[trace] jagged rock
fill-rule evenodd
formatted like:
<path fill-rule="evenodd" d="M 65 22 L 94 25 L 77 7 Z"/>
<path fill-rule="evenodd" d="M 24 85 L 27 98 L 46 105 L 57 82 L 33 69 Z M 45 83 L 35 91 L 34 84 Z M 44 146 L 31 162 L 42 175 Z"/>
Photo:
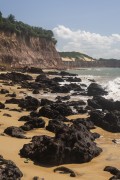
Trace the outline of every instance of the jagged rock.
<path fill-rule="evenodd" d="M 46 118 L 54 119 L 58 117 L 60 115 L 59 112 L 53 109 L 52 110 L 50 106 L 43 106 L 39 111 L 39 116 L 48 117 Z"/>
<path fill-rule="evenodd" d="M 88 87 L 87 89 L 88 93 L 87 92 L 88 96 L 104 95 L 107 95 L 107 91 L 104 90 L 101 86 L 96 83 L 91 83 Z"/>
<path fill-rule="evenodd" d="M 45 165 L 57 165 L 69 163 L 82 163 L 87 162 L 91 160 L 100 154 L 102 150 L 98 146 L 97 148 L 96 143 L 92 142 L 94 141 L 94 137 L 91 132 L 87 130 L 87 128 L 82 124 L 78 126 L 73 125 L 67 128 L 63 129 L 55 134 L 55 137 L 51 137 L 43 135 L 44 136 L 34 136 L 32 139 L 31 143 L 27 144 L 26 143 L 20 151 L 20 154 L 22 157 L 29 158 L 36 162 L 41 163 Z"/>
<path fill-rule="evenodd" d="M 33 129 L 36 128 L 44 128 L 45 126 L 45 121 L 43 119 L 39 118 L 32 118 L 32 119 L 28 121 L 22 126 L 21 127 L 24 131 L 28 131 Z"/>
<path fill-rule="evenodd" d="M 26 138 L 26 136 L 24 136 L 25 132 L 19 127 L 12 126 L 7 128 L 4 130 L 4 134 L 5 132 L 8 136 L 9 135 L 13 137 L 20 138 Z"/>
<path fill-rule="evenodd" d="M 23 175 L 19 168 L 16 166 L 14 162 L 10 160 L 5 160 L 1 155 L 0 158 L 0 180 L 20 180 L 21 179 Z"/>
<path fill-rule="evenodd" d="M 83 124 L 88 130 L 93 129 L 95 129 L 94 123 L 92 121 L 84 119 L 85 118 L 78 118 L 74 120 L 72 120 L 72 123 L 76 125 L 77 126 L 79 126 L 79 124 Z"/>
<path fill-rule="evenodd" d="M 40 101 L 33 97 L 29 96 L 25 97 L 25 99 L 22 99 L 19 103 L 19 107 L 23 108 L 29 111 L 37 110 L 37 109 L 40 105 Z"/>
<path fill-rule="evenodd" d="M 61 121 L 59 120 L 50 120 L 47 126 L 46 125 L 46 130 L 50 131 L 55 133 L 68 127 L 67 126 L 67 125 Z"/>
<path fill-rule="evenodd" d="M 59 112 L 60 114 L 60 115 L 64 116 L 68 116 L 74 114 L 71 108 L 65 103 L 54 103 L 51 105 L 51 109 L 53 109 Z"/>
<path fill-rule="evenodd" d="M 66 167 L 62 166 L 60 167 L 58 167 L 54 169 L 54 172 L 58 171 L 63 173 L 64 174 L 70 174 L 70 177 L 76 177 L 76 173 L 72 170 Z"/>

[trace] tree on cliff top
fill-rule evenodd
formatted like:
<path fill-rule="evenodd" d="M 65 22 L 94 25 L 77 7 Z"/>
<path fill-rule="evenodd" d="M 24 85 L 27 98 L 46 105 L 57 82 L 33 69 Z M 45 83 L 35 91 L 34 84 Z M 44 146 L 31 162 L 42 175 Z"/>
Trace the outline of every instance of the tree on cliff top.
<path fill-rule="evenodd" d="M 0 24 L 2 21 L 2 12 L 0 10 Z"/>
<path fill-rule="evenodd" d="M 8 20 L 12 23 L 16 22 L 15 21 L 15 16 L 11 14 L 8 16 Z"/>
<path fill-rule="evenodd" d="M 15 18 L 15 16 L 11 14 L 6 18 L 3 18 L 2 16 L 2 12 L 0 16 L 1 17 L 0 26 L 0 30 L 5 31 L 3 32 L 15 33 L 19 36 L 21 36 L 27 38 L 27 39 L 31 37 L 45 38 L 46 40 L 51 41 L 52 41 L 55 45 L 57 41 L 55 40 L 53 32 L 50 30 L 46 30 L 40 27 L 34 27 L 24 23 L 20 21 L 16 21 Z"/>

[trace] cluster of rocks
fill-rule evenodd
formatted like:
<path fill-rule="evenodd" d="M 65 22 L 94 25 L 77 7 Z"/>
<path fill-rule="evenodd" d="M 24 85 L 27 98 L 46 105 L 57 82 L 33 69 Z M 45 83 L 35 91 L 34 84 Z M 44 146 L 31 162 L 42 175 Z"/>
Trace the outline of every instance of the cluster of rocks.
<path fill-rule="evenodd" d="M 70 93 L 63 96 L 57 96 L 54 101 L 46 99 L 37 99 L 31 96 L 27 96 L 21 99 L 16 98 L 16 94 L 14 93 L 10 94 L 6 89 L 1 89 L 0 94 L 7 94 L 6 97 L 12 97 L 9 99 L 7 99 L 5 103 L 16 104 L 21 108 L 20 111 L 25 110 L 31 113 L 27 116 L 23 116 L 18 120 L 24 122 L 23 126 L 18 127 L 12 126 L 5 129 L 4 133 L 13 137 L 20 138 L 27 138 L 25 135 L 26 131 L 29 131 L 35 128 L 43 128 L 56 134 L 53 138 L 45 135 L 39 136 L 34 136 L 29 144 L 25 144 L 21 150 L 20 149 L 20 154 L 22 157 L 29 158 L 35 162 L 35 163 L 47 165 L 58 165 L 70 163 L 83 163 L 91 161 L 95 157 L 99 155 L 102 151 L 102 149 L 98 147 L 95 142 L 95 139 L 100 137 L 100 135 L 96 133 L 91 133 L 90 130 L 95 128 L 95 126 L 99 126 L 108 131 L 115 132 L 120 132 L 120 101 L 115 101 L 106 99 L 102 96 L 107 94 L 106 90 L 92 80 L 92 82 L 87 88 L 85 84 L 81 84 L 81 79 L 74 74 L 69 73 L 64 71 L 58 72 L 52 72 L 44 73 L 41 69 L 37 68 L 30 68 L 26 67 L 20 72 L 24 72 L 38 74 L 34 80 L 30 75 L 17 72 L 13 72 L 4 74 L 0 74 L 0 80 L 7 80 L 11 81 L 11 85 L 18 84 L 23 88 L 28 88 L 26 89 L 32 90 L 33 94 L 39 94 L 39 91 L 55 93 Z M 22 177 L 22 173 L 15 166 L 14 171 L 11 170 L 12 166 L 8 166 L 7 161 L 0 157 L 0 163 L 7 164 L 7 165 L 1 166 L 0 172 L 5 176 L 3 172 L 7 171 L 9 175 L 7 175 L 13 177 L 13 179 L 19 179 Z M 82 114 L 89 112 L 90 117 L 86 119 L 78 119 L 69 121 L 68 116 L 80 113 Z M 93 96 L 93 99 L 88 99 L 87 104 L 83 100 L 73 101 L 71 99 L 70 94 L 74 95 Z M 77 176 L 71 171 L 61 166 L 61 171 L 68 171 L 72 177 Z M 117 172 L 113 174 L 112 180 L 120 176 L 118 170 L 114 171 L 110 171 L 108 172 Z M 41 116 L 46 117 L 50 120 L 47 125 Z M 0 109 L 4 109 L 5 105 L 2 103 L 0 103 Z M 9 170 L 3 169 L 5 167 L 11 169 Z M 54 75 L 57 77 L 48 77 Z M 59 171 L 58 167 L 55 171 Z M 65 82 L 69 82 L 66 85 Z M 77 111 L 73 111 L 74 108 Z"/>

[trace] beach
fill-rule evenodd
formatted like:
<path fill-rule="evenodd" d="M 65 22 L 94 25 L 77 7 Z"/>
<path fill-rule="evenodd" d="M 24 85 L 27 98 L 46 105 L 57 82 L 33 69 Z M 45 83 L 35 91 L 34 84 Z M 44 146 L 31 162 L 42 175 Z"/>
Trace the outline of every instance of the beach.
<path fill-rule="evenodd" d="M 23 174 L 22 180 L 31 180 L 34 178 L 33 177 L 37 176 L 42 179 L 47 180 L 57 180 L 55 179 L 62 180 L 60 179 L 68 180 L 73 178 L 68 175 L 70 174 L 61 174 L 57 172 L 56 173 L 52 170 L 59 166 L 51 166 L 53 167 L 45 166 L 40 166 L 35 164 L 32 160 L 21 157 L 19 153 L 24 144 L 28 144 L 31 140 L 32 137 L 37 135 L 41 136 L 42 135 L 46 135 L 52 137 L 54 137 L 54 133 L 49 131 L 44 128 L 40 128 L 31 130 L 26 132 L 25 136 L 29 139 L 20 139 L 3 134 L 4 130 L 8 127 L 10 126 L 14 126 L 18 127 L 24 124 L 24 122 L 18 120 L 21 116 L 25 116 L 29 115 L 29 111 L 24 110 L 20 112 L 16 111 L 12 111 L 9 109 L 21 109 L 15 104 L 6 104 L 5 109 L 1 109 L 0 112 L 1 117 L 0 122 L 0 143 L 1 141 L 0 149 L 0 153 L 4 158 L 8 160 L 12 160 L 21 171 Z M 84 163 L 80 164 L 65 164 L 64 166 L 69 168 L 73 170 L 77 175 L 76 175 L 75 179 L 90 180 L 90 179 L 107 180 L 111 177 L 111 174 L 102 170 L 107 166 L 113 166 L 119 169 L 120 169 L 119 161 L 120 163 L 119 155 L 119 151 L 120 145 L 113 142 L 111 141 L 114 139 L 119 139 L 119 133 L 115 133 L 109 132 L 104 130 L 99 127 L 94 128 L 96 129 L 91 130 L 91 132 L 96 132 L 100 134 L 100 138 L 96 139 L 95 142 L 96 142 L 98 147 L 102 148 L 103 151 L 100 154 L 100 155 L 94 158 L 89 162 Z M 10 90 L 9 91 L 9 93 L 16 93 L 16 98 L 24 98 L 27 94 L 32 92 L 27 90 L 29 89 L 24 89 L 20 88 L 19 90 L 19 85 L 11 86 L 4 85 L 3 81 L 1 81 L 1 88 Z M 82 118 L 81 119 L 89 117 L 88 113 L 84 114 L 77 114 L 68 116 L 66 117 L 70 120 L 78 118 Z M 0 102 L 5 103 L 5 101 L 9 98 L 4 96 L 7 94 L 0 94 Z M 44 117 L 44 120 L 47 126 L 49 119 Z M 8 114 L 12 117 L 8 117 L 3 114 Z M 61 94 L 57 93 L 56 96 Z M 42 97 L 42 94 L 38 97 Z M 50 95 L 50 99 L 52 99 L 51 97 Z M 32 76 L 36 77 L 35 75 Z M 25 93 L 20 93 L 23 92 Z M 64 94 L 65 95 L 68 93 Z"/>

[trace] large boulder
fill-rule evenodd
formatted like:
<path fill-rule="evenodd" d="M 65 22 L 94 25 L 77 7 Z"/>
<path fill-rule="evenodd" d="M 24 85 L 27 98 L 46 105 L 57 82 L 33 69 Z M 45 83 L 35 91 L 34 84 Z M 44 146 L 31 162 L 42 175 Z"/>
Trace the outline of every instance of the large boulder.
<path fill-rule="evenodd" d="M 87 130 L 87 128 L 82 124 L 78 126 L 74 125 L 69 126 L 66 128 L 56 132 L 56 133 L 55 137 L 51 137 L 43 135 L 44 136 L 34 136 L 32 139 L 31 143 L 27 144 L 26 143 L 20 151 L 20 154 L 22 157 L 29 158 L 36 162 L 41 163 L 45 165 L 57 165 L 69 163 L 82 163 L 90 161 L 101 153 L 101 148 L 97 147 L 95 142 L 94 144 L 94 139 L 95 139 L 91 132 Z"/>

